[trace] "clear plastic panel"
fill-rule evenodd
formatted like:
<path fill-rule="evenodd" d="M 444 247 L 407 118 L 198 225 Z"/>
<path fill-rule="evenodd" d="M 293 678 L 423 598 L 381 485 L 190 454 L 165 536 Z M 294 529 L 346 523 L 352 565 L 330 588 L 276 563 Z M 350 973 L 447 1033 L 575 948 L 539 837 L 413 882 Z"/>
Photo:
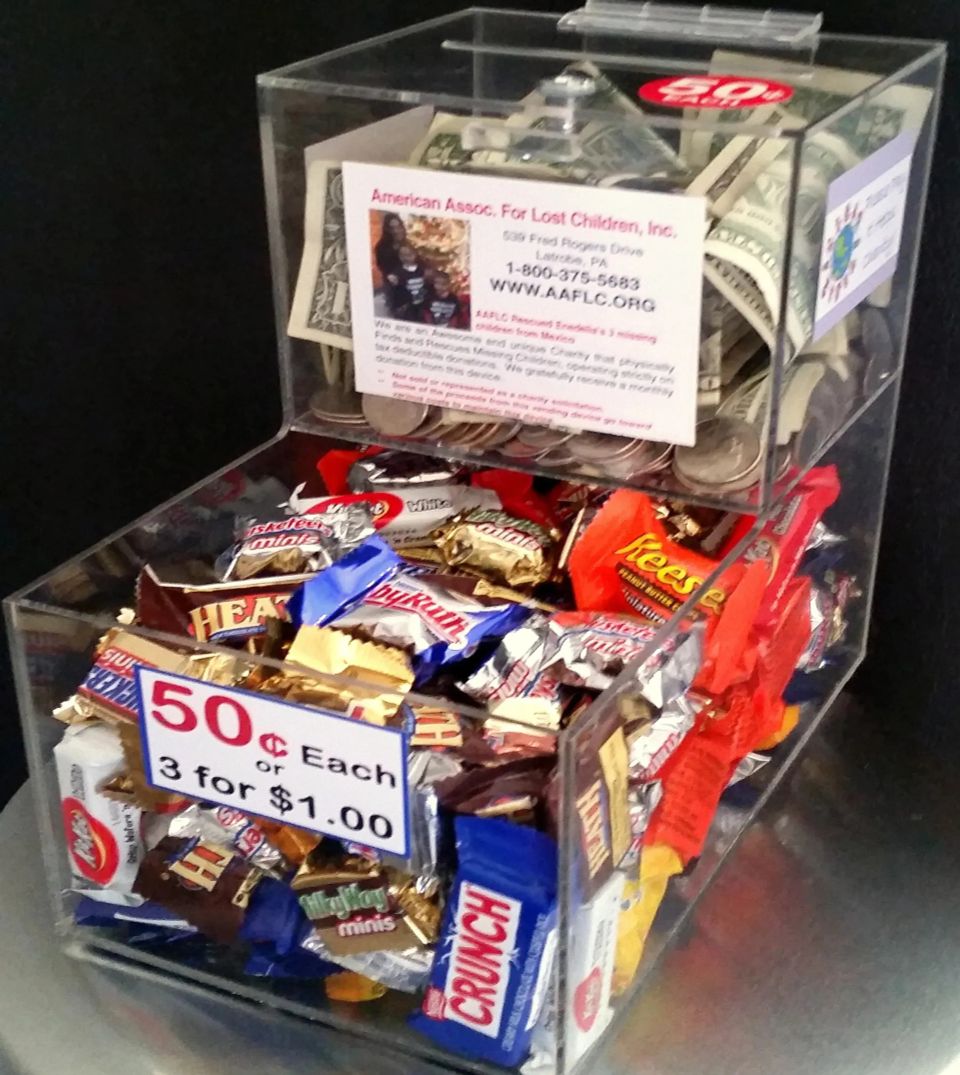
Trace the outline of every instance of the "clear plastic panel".
<path fill-rule="evenodd" d="M 887 99 L 913 86 L 915 103 L 904 119 L 917 141 L 906 201 L 894 308 L 902 328 L 917 243 L 942 55 L 920 43 L 810 36 L 795 24 L 806 53 L 687 35 L 675 40 L 571 33 L 539 15 L 478 10 L 262 76 L 261 101 L 282 360 L 287 368 L 286 416 L 298 428 L 447 457 L 676 494 L 693 502 L 742 510 L 768 507 L 888 374 L 838 349 L 858 346 L 851 318 L 813 342 L 822 227 L 830 188 L 816 147 L 859 139 L 857 117 L 878 119 Z M 523 226 L 481 240 L 498 254 L 476 270 L 475 221 L 400 209 L 370 211 L 369 248 L 348 258 L 348 231 L 357 245 L 356 211 L 346 208 L 358 180 L 344 181 L 344 164 L 389 166 L 377 175 L 416 185 L 422 172 L 440 171 L 479 196 L 494 182 L 521 180 L 529 197 L 558 198 L 557 185 L 578 185 L 587 209 L 615 198 L 629 216 L 649 216 L 651 195 L 700 198 L 707 215 L 702 288 L 689 294 L 690 309 L 700 304 L 699 342 L 692 351 L 678 344 L 676 366 L 658 362 L 662 349 L 645 329 L 649 312 L 620 317 L 615 307 L 651 300 L 659 265 L 642 259 L 642 239 L 613 275 L 586 264 L 590 252 L 563 252 Z M 754 107 L 679 107 L 638 98 L 638 89 L 677 71 L 689 92 L 733 80 L 736 94 L 783 84 Z M 501 291 L 526 290 L 522 323 L 485 305 L 488 278 Z M 372 305 L 359 307 L 349 284 L 358 260 L 368 259 Z M 621 434 L 590 410 L 608 411 L 619 394 L 642 427 L 620 421 Z M 412 77 L 408 50 L 431 55 L 429 89 Z M 888 334 L 873 313 L 867 319 L 871 343 L 887 351 Z M 678 418 L 693 389 L 680 384 L 692 361 L 696 368 L 695 407 Z M 846 149 L 837 154 L 838 179 L 860 158 Z M 599 345 L 597 333 L 635 338 L 637 343 Z M 889 140 L 880 121 L 866 139 L 878 145 Z M 450 321 L 436 322 L 431 305 L 453 311 Z M 411 263 L 393 272 L 402 245 Z"/>
<path fill-rule="evenodd" d="M 608 860 L 597 878 L 620 888 L 633 936 L 625 929 L 619 935 L 612 979 L 602 987 L 598 1021 L 608 1023 L 629 1013 L 630 1003 L 661 953 L 679 936 L 691 910 L 739 839 L 862 660 L 865 653 L 889 459 L 897 404 L 897 384 L 888 382 L 857 422 L 838 438 L 819 463 L 838 470 L 841 494 L 825 515 L 814 544 L 799 570 L 813 580 L 814 641 L 804 656 L 804 670 L 793 675 L 784 697 L 797 709 L 795 729 L 776 748 L 753 751 L 722 794 L 699 854 L 685 866 L 663 845 L 644 845 L 639 863 L 632 853 L 617 867 Z M 590 1071 L 592 1063 L 613 1064 L 618 1051 L 614 1034 L 587 1057 L 597 1038 L 583 1033 L 583 1011 L 575 996 L 594 967 L 577 965 L 575 957 L 603 902 L 596 881 L 585 885 L 590 858 L 583 836 L 584 811 L 576 800 L 568 802 L 567 835 L 573 860 L 567 882 L 568 949 L 575 954 L 568 966 L 566 1040 L 567 1071 Z M 592 801 L 585 792 L 597 781 L 598 765 L 594 740 L 605 739 L 624 717 L 637 719 L 636 685 L 620 684 L 619 696 L 611 690 L 566 740 L 568 783 L 584 809 Z M 669 767 L 684 724 L 666 708 L 652 723 L 648 737 L 656 737 L 658 724 L 668 724 L 656 742 L 665 759 L 656 762 L 664 776 L 636 781 L 638 766 L 652 751 L 639 749 L 628 728 L 629 810 L 641 837 L 663 801 L 665 786 L 672 778 Z M 660 657 L 679 640 L 674 635 Z M 697 734 L 709 732 L 709 718 Z M 636 884 L 640 868 L 646 885 Z"/>

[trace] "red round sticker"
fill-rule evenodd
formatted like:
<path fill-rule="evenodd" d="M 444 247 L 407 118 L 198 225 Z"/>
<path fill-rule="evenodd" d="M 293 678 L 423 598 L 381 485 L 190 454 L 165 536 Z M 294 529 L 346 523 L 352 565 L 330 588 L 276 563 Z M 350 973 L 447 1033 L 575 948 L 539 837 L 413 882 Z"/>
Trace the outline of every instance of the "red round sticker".
<path fill-rule="evenodd" d="M 657 105 L 684 108 L 701 108 L 722 109 L 751 108 L 767 104 L 781 103 L 790 99 L 794 92 L 791 86 L 754 77 L 716 76 L 703 74 L 667 77 L 647 83 L 639 88 L 638 95 L 643 100 Z"/>

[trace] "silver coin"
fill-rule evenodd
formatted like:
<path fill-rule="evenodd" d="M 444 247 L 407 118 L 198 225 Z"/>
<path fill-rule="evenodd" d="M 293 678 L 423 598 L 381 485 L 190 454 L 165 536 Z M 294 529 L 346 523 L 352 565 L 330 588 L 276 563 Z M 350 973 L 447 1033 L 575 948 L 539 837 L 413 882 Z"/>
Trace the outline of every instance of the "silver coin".
<path fill-rule="evenodd" d="M 532 447 L 516 437 L 500 445 L 498 451 L 503 455 L 509 458 L 528 460 L 534 460 L 544 453 L 544 449 Z"/>
<path fill-rule="evenodd" d="M 532 447 L 538 447 L 543 450 L 548 450 L 565 443 L 574 437 L 575 433 L 545 427 L 529 426 L 524 426 L 517 432 L 517 438 L 524 443 Z"/>
<path fill-rule="evenodd" d="M 537 463 L 540 465 L 553 468 L 566 467 L 575 462 L 574 457 L 566 450 L 564 446 L 560 446 L 550 450 L 537 458 Z"/>
<path fill-rule="evenodd" d="M 641 441 L 636 448 L 625 456 L 614 461 L 618 469 L 626 471 L 627 475 L 631 477 L 659 472 L 669 465 L 674 446 L 657 442 Z"/>
<path fill-rule="evenodd" d="M 356 393 L 338 386 L 324 386 L 316 391 L 311 397 L 309 404 L 311 412 L 316 416 L 331 422 L 343 424 L 362 424 L 364 420 L 360 396 Z"/>
<path fill-rule="evenodd" d="M 567 448 L 575 457 L 585 462 L 605 462 L 620 458 L 628 454 L 642 442 L 634 438 L 625 438 L 603 433 L 585 432 L 576 435 L 567 442 Z"/>
<path fill-rule="evenodd" d="M 438 444 L 453 447 L 457 446 L 464 440 L 468 438 L 474 427 L 465 423 L 457 423 L 440 430 L 437 436 L 437 440 Z"/>
<path fill-rule="evenodd" d="M 862 307 L 861 312 L 861 339 L 868 361 L 872 365 L 876 362 L 881 372 L 880 379 L 893 371 L 895 359 L 895 349 L 893 336 L 887 319 L 879 309 L 872 307 Z"/>
<path fill-rule="evenodd" d="M 416 429 L 412 435 L 418 439 L 425 439 L 434 435 L 446 427 L 446 422 L 441 408 L 431 407 L 429 412 L 423 424 Z"/>
<path fill-rule="evenodd" d="M 431 409 L 426 404 L 368 394 L 363 394 L 363 412 L 369 424 L 376 430 L 390 436 L 405 436 L 415 432 L 424 422 Z"/>
<path fill-rule="evenodd" d="M 698 425 L 696 432 L 696 443 L 693 447 L 678 446 L 675 451 L 673 465 L 674 473 L 682 480 L 692 482 L 699 486 L 725 486 L 742 480 L 759 465 L 762 453 L 760 437 L 756 429 L 742 420 L 723 417 L 716 417 Z"/>
<path fill-rule="evenodd" d="M 469 427 L 469 431 L 465 433 L 457 442 L 458 446 L 470 448 L 472 450 L 483 450 L 485 447 L 485 441 L 488 436 L 496 433 L 499 429 L 499 423 L 489 423 L 485 425 L 474 425 Z"/>
<path fill-rule="evenodd" d="M 522 423 L 518 422 L 505 422 L 500 424 L 495 434 L 491 434 L 486 443 L 486 448 L 496 448 L 508 441 L 513 439 L 522 427 Z"/>

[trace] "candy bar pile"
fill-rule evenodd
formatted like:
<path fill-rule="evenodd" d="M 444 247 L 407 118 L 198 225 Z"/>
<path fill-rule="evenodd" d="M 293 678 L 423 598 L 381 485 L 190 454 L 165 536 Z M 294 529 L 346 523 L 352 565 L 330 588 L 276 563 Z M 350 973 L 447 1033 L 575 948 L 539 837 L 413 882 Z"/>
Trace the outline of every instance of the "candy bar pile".
<path fill-rule="evenodd" d="M 412 1024 L 432 1041 L 465 1056 L 533 1070 L 552 1052 L 558 1017 L 552 974 L 558 945 L 565 952 L 569 996 L 576 1013 L 567 1048 L 577 1054 L 599 1034 L 637 973 L 644 942 L 668 880 L 700 854 L 719 796 L 789 733 L 821 667 L 835 659 L 856 587 L 843 570 L 844 543 L 821 520 L 840 492 L 834 468 L 812 470 L 755 535 L 753 518 L 504 470 L 478 470 L 393 451 L 328 450 L 281 505 L 238 513 L 234 542 L 207 556 L 210 542 L 142 564 L 130 611 L 100 640 L 91 669 L 55 715 L 68 725 L 55 754 L 79 922 L 202 966 L 225 959 L 249 975 L 319 981 L 330 1001 L 375 1001 L 391 989 L 411 996 Z M 251 816 L 229 803 L 193 800 L 150 782 L 134 672 L 138 666 L 285 700 L 307 724 L 322 710 L 404 733 L 410 853 L 403 857 L 285 823 L 282 801 L 275 817 Z M 569 938 L 558 938 L 559 856 L 569 851 L 574 898 Z M 574 786 L 564 785 L 560 757 L 573 751 Z M 662 646 L 659 632 L 682 609 L 685 617 Z M 745 551 L 717 575 L 719 563 L 739 544 Z"/>

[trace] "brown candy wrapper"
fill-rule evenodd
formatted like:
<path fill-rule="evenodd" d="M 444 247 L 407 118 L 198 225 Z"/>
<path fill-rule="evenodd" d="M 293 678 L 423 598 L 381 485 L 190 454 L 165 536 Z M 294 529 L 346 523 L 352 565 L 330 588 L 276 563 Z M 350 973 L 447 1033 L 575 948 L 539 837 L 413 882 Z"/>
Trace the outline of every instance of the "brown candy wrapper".
<path fill-rule="evenodd" d="M 154 567 L 147 565 L 141 570 L 137 583 L 137 620 L 143 626 L 176 634 L 188 634 L 201 641 L 229 644 L 262 634 L 268 619 L 286 619 L 285 608 L 289 596 L 309 575 L 267 580 L 256 579 L 226 583 L 210 583 L 195 586 L 189 582 L 176 583 L 162 577 Z"/>
<path fill-rule="evenodd" d="M 450 777 L 438 783 L 436 789 L 441 806 L 451 812 L 489 817 L 499 816 L 522 822 L 531 821 L 545 791 L 550 771 L 555 768 L 556 760 L 553 756 L 533 756 L 468 770 Z"/>
<path fill-rule="evenodd" d="M 166 836 L 145 856 L 134 884 L 134 891 L 145 898 L 156 901 L 187 920 L 206 936 L 219 943 L 229 944 L 235 941 L 245 916 L 251 893 L 262 877 L 261 871 L 227 848 L 191 839 Z"/>
<path fill-rule="evenodd" d="M 557 535 L 536 523 L 495 510 L 471 509 L 435 531 L 433 536 L 448 566 L 467 570 L 501 584 L 519 587 L 532 586 L 547 581 L 552 574 Z"/>

